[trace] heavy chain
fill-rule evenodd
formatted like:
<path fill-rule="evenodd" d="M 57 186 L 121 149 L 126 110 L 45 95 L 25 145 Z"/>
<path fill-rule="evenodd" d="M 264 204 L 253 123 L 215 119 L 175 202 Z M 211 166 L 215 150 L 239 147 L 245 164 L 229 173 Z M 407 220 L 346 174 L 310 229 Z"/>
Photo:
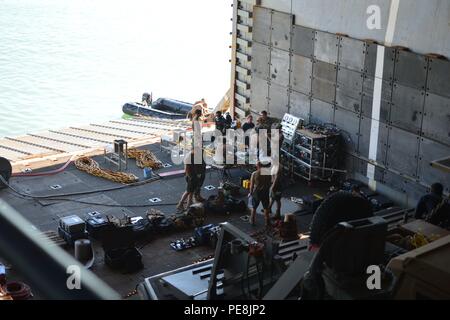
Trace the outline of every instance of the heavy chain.
<path fill-rule="evenodd" d="M 115 172 L 111 170 L 105 169 L 100 168 L 99 164 L 94 160 L 90 158 L 86 157 L 78 158 L 74 163 L 77 168 L 78 169 L 94 176 L 104 178 L 116 182 L 125 184 L 136 183 L 139 179 L 138 177 L 132 174 L 121 172 Z"/>
<path fill-rule="evenodd" d="M 132 148 L 128 150 L 128 157 L 132 159 L 136 159 L 136 163 L 138 167 L 142 168 L 146 168 L 159 169 L 163 166 L 162 162 L 151 152 L 148 150 L 140 150 L 133 148 Z"/>

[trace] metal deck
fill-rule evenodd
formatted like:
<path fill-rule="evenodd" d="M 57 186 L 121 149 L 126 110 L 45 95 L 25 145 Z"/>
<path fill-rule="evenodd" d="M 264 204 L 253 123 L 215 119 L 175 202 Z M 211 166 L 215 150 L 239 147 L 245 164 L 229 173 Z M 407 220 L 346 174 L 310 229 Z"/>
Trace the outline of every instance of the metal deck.
<path fill-rule="evenodd" d="M 117 217 L 122 217 L 126 214 L 132 217 L 145 215 L 151 204 L 149 199 L 157 197 L 163 201 L 155 208 L 170 216 L 176 212 L 175 206 L 185 189 L 185 181 L 183 176 L 178 175 L 143 185 L 114 191 L 72 196 L 70 198 L 77 201 L 98 203 L 98 205 L 90 205 L 67 201 L 58 201 L 42 199 L 35 200 L 25 199 L 16 196 L 9 190 L 0 190 L 0 197 L 6 201 L 17 210 L 37 228 L 42 232 L 56 231 L 59 217 L 76 214 L 85 219 L 89 212 L 96 211 Z M 170 242 L 176 239 L 191 237 L 194 230 L 187 230 L 183 232 L 172 234 L 162 234 L 157 237 L 139 245 L 139 249 L 143 256 L 144 269 L 137 273 L 126 275 L 115 272 L 104 264 L 104 253 L 99 243 L 94 243 L 95 253 L 95 263 L 93 270 L 97 275 L 123 296 L 134 290 L 136 285 L 145 278 L 182 267 L 214 254 L 214 250 L 208 247 L 198 247 L 182 252 L 176 252 L 170 248 Z M 13 177 L 10 181 L 11 185 L 22 192 L 40 196 L 91 191 L 121 186 L 112 182 L 91 176 L 76 169 L 72 163 L 65 171 L 55 175 L 40 177 Z M 244 213 L 228 215 L 207 216 L 206 224 L 215 223 L 230 222 L 249 234 L 258 232 L 264 229 L 263 217 L 259 215 L 257 228 L 253 227 L 241 219 Z M 289 200 L 291 196 L 299 196 L 314 193 L 324 193 L 320 188 L 311 188 L 302 184 L 290 187 L 283 202 L 283 213 L 289 213 L 298 210 L 298 206 Z M 210 191 L 203 189 L 203 197 L 215 195 L 222 175 L 216 171 L 208 171 L 204 187 L 209 185 L 216 186 L 215 190 Z M 163 163 L 171 163 L 168 153 L 161 152 L 159 144 L 142 147 L 152 150 Z M 130 160 L 128 172 L 133 173 L 143 180 L 143 170 L 136 167 L 134 160 Z M 308 231 L 311 216 L 300 217 L 298 221 L 301 231 Z M 230 172 L 232 180 L 238 184 L 241 171 L 238 168 Z M 171 167 L 158 170 L 160 174 L 183 169 L 181 166 L 172 165 Z M 103 167 L 110 168 L 108 163 L 104 163 L 102 155 L 93 158 Z M 10 270 L 10 278 L 20 278 L 19 270 Z M 39 169 L 38 171 L 47 171 L 61 166 L 57 165 L 52 167 Z M 58 184 L 62 187 L 58 190 L 52 190 L 51 186 Z M 148 207 L 129 207 L 127 206 L 148 205 Z M 242 198 L 247 201 L 246 194 L 242 194 Z M 78 144 L 82 140 L 76 140 Z M 105 204 L 110 206 L 101 206 Z"/>

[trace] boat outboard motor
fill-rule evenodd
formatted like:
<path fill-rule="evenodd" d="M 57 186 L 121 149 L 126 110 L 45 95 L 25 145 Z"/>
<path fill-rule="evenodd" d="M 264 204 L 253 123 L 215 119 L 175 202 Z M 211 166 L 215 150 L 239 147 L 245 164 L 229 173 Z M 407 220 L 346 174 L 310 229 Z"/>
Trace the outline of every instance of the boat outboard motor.
<path fill-rule="evenodd" d="M 0 157 L 0 174 L 3 179 L 7 182 L 9 182 L 9 180 L 12 174 L 12 168 L 11 164 L 6 158 Z M 3 183 L 2 179 L 0 179 L 0 180 L 0 189 L 8 187 Z"/>
<path fill-rule="evenodd" d="M 149 106 L 151 106 L 152 102 L 152 95 L 148 93 L 144 93 L 142 96 L 142 102 L 144 102 Z"/>

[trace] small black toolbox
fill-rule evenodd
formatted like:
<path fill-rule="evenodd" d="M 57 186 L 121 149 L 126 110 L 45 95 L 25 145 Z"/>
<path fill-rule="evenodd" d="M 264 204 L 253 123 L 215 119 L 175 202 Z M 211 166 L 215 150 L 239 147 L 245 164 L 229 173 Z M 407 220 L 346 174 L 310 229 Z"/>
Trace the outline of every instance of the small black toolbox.
<path fill-rule="evenodd" d="M 112 224 L 108 219 L 107 217 L 102 214 L 98 212 L 92 212 L 87 215 L 89 216 L 86 220 L 86 229 L 89 234 L 89 236 L 95 239 L 100 240 L 102 239 L 104 233 L 111 228 L 112 228 Z"/>

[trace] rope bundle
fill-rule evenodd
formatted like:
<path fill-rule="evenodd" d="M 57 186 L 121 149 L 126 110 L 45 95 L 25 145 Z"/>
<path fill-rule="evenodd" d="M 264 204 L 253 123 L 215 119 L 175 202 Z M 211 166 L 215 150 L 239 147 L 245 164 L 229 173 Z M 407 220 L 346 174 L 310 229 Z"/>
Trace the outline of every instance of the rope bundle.
<path fill-rule="evenodd" d="M 87 157 L 83 157 L 76 160 L 74 164 L 80 170 L 90 174 L 94 176 L 104 178 L 116 182 L 126 184 L 137 182 L 139 180 L 138 177 L 132 174 L 121 172 L 115 172 L 111 170 L 105 169 L 100 168 L 99 164 L 94 160 Z"/>
<path fill-rule="evenodd" d="M 143 168 L 151 168 L 155 170 L 160 168 L 164 166 L 163 165 L 159 159 L 151 152 L 148 150 L 140 150 L 133 148 L 128 150 L 128 157 L 132 159 L 136 159 L 136 163 L 138 167 Z"/>

